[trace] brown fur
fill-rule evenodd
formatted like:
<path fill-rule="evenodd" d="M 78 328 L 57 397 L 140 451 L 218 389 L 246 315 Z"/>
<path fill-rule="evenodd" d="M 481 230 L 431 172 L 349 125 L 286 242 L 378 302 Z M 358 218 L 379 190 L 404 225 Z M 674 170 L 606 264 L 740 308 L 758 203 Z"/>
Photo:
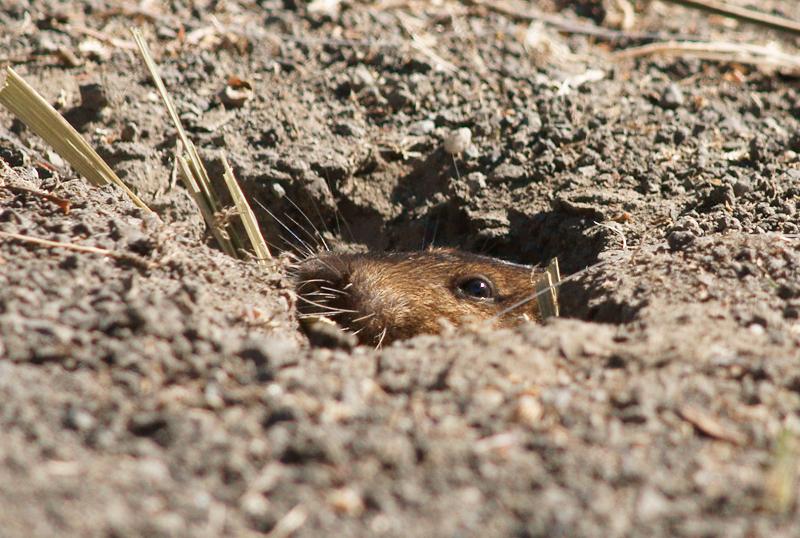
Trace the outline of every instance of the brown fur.
<path fill-rule="evenodd" d="M 532 294 L 534 282 L 541 274 L 530 267 L 449 249 L 437 249 L 422 252 L 378 254 L 347 254 L 325 253 L 302 262 L 296 272 L 300 314 L 319 314 L 331 318 L 344 328 L 356 333 L 363 344 L 378 345 L 424 333 L 439 333 L 442 327 L 441 319 L 456 325 L 462 325 L 472 321 L 493 320 L 495 326 L 513 326 L 525 320 L 541 320 L 536 301 L 530 301 L 508 313 L 502 311 Z M 466 296 L 459 290 L 458 283 L 473 276 L 481 276 L 493 282 L 496 292 L 492 299 L 477 299 Z M 335 313 L 331 309 L 351 311 Z"/>

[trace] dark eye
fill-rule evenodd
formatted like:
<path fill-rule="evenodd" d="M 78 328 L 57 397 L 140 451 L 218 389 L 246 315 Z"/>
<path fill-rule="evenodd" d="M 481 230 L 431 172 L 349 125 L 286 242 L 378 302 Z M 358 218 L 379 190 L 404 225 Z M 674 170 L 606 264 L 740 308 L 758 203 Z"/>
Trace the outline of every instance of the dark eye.
<path fill-rule="evenodd" d="M 460 293 L 469 298 L 478 299 L 489 299 L 495 297 L 495 291 L 494 286 L 490 280 L 481 276 L 472 276 L 463 279 L 456 285 Z"/>

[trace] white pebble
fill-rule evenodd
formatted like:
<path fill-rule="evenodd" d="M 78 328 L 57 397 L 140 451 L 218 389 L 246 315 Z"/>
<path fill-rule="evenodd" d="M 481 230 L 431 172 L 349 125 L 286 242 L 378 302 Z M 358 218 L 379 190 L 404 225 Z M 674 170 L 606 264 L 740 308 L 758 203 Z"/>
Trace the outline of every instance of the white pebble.
<path fill-rule="evenodd" d="M 444 138 L 444 148 L 446 152 L 452 155 L 462 154 L 470 145 L 472 136 L 470 129 L 465 127 L 463 127 L 451 132 Z"/>

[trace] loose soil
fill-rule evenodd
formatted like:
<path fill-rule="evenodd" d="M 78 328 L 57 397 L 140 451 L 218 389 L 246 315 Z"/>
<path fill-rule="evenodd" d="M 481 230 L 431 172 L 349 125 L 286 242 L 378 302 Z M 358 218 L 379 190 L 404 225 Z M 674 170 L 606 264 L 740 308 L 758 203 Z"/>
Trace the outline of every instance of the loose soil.
<path fill-rule="evenodd" d="M 618 62 L 611 53 L 645 41 L 561 33 L 471 2 L 341 2 L 258 1 L 134 3 L 35 0 L 0 2 L 0 61 L 11 65 L 66 116 L 159 215 L 146 215 L 113 187 L 91 188 L 43 142 L 3 110 L 0 126 L 0 231 L 109 250 L 103 255 L 0 237 L 0 527 L 1 536 L 486 536 L 793 536 L 800 522 L 796 497 L 800 456 L 800 95 L 797 74 L 740 63 L 650 56 Z M 519 262 L 544 263 L 557 256 L 568 280 L 561 289 L 562 318 L 509 331 L 470 328 L 404 341 L 383 349 L 314 346 L 297 327 L 286 252 L 314 235 L 298 207 L 337 248 L 404 250 L 450 245 Z M 132 24 L 143 28 L 185 125 L 216 176 L 223 150 L 249 196 L 288 223 L 291 234 L 255 205 L 277 258 L 265 266 L 232 259 L 215 249 L 173 168 L 177 137 L 127 33 Z M 635 32 L 775 45 L 799 55 L 800 38 L 652 0 L 635 3 Z M 540 2 L 537 10 L 612 30 L 617 2 Z M 443 151 L 449 133 L 466 126 L 473 142 L 458 156 Z M 799 19 L 796 1 L 758 2 L 759 9 Z M 238 78 L 253 89 L 244 102 L 231 95 Z"/>

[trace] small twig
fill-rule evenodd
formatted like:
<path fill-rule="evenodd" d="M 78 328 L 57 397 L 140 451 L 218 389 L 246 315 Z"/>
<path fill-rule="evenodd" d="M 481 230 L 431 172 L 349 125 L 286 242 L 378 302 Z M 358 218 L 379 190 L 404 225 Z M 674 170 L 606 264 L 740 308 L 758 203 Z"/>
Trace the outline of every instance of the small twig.
<path fill-rule="evenodd" d="M 305 45 L 315 45 L 340 48 L 345 47 L 349 47 L 353 48 L 358 47 L 376 48 L 380 49 L 384 48 L 399 49 L 407 43 L 394 40 L 382 39 L 378 40 L 368 39 L 346 39 L 320 38 L 308 36 L 302 36 L 282 35 L 281 40 L 299 43 Z"/>
<path fill-rule="evenodd" d="M 129 41 L 111 36 L 105 33 L 86 26 L 78 25 L 67 25 L 63 27 L 65 32 L 71 35 L 75 33 L 82 34 L 114 47 L 125 50 L 136 50 L 137 48 L 136 44 Z"/>
<path fill-rule="evenodd" d="M 618 223 L 600 222 L 595 221 L 594 224 L 601 228 L 606 229 L 610 231 L 620 237 L 621 243 L 621 251 L 627 251 L 627 240 L 625 235 L 621 227 Z"/>
<path fill-rule="evenodd" d="M 146 205 L 115 173 L 80 134 L 41 95 L 11 68 L 7 66 L 6 71 L 5 83 L 0 90 L 0 103 L 54 148 L 57 153 L 94 186 L 100 186 L 110 183 L 117 185 L 130 197 L 133 203 L 147 212 L 152 212 Z"/>
<path fill-rule="evenodd" d="M 450 73 L 454 73 L 458 70 L 457 66 L 443 58 L 428 45 L 420 34 L 412 28 L 412 17 L 407 15 L 402 12 L 398 12 L 397 17 L 401 27 L 409 36 L 411 40 L 410 44 L 412 48 L 424 55 L 430 60 L 442 71 Z"/>
<path fill-rule="evenodd" d="M 634 41 L 655 41 L 662 40 L 668 37 L 672 39 L 683 40 L 699 40 L 701 36 L 682 34 L 670 34 L 643 32 L 632 32 L 610 29 L 587 23 L 578 22 L 556 15 L 539 12 L 528 6 L 516 8 L 505 2 L 490 2 L 486 0 L 465 0 L 469 4 L 490 10 L 518 21 L 528 22 L 539 21 L 566 33 L 587 35 L 611 41 L 625 40 Z"/>
<path fill-rule="evenodd" d="M 800 72 L 800 57 L 794 56 L 772 48 L 750 44 L 723 42 L 692 42 L 668 41 L 627 48 L 613 53 L 611 58 L 618 59 L 634 58 L 656 54 L 661 54 L 687 56 L 693 56 L 701 59 L 728 62 L 734 61 L 739 63 L 787 68 L 791 70 Z"/>
<path fill-rule="evenodd" d="M 728 442 L 735 445 L 742 445 L 747 441 L 746 436 L 732 426 L 724 423 L 716 417 L 696 406 L 688 404 L 680 407 L 676 410 L 679 416 L 693 426 L 700 432 L 709 437 Z"/>
<path fill-rule="evenodd" d="M 4 188 L 13 192 L 22 192 L 34 195 L 47 200 L 59 206 L 64 214 L 68 214 L 72 203 L 68 200 L 39 190 L 24 187 L 9 185 L 0 185 L 0 188 Z"/>
<path fill-rule="evenodd" d="M 117 259 L 128 262 L 142 269 L 148 269 L 152 267 L 153 263 L 135 254 L 108 250 L 103 248 L 56 241 L 15 233 L 0 231 L 0 238 L 7 238 L 12 240 L 39 245 L 52 248 L 59 248 L 111 257 Z"/>
<path fill-rule="evenodd" d="M 120 16 L 130 19 L 142 18 L 150 22 L 165 21 L 174 24 L 174 17 L 138 6 L 128 6 L 124 5 L 95 13 L 95 16 L 105 20 L 115 17 Z"/>
<path fill-rule="evenodd" d="M 666 0 L 673 3 L 741 20 L 796 34 L 800 34 L 800 22 L 778 16 L 765 13 L 742 7 L 730 5 L 718 0 Z"/>

